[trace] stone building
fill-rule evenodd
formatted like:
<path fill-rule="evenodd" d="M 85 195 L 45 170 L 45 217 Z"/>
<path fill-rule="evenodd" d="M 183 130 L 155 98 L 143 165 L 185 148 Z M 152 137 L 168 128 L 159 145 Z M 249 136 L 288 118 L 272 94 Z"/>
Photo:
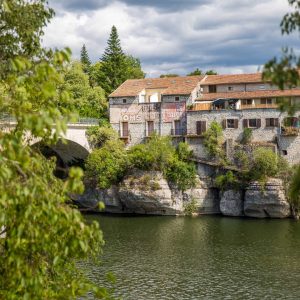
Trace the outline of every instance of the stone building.
<path fill-rule="evenodd" d="M 232 151 L 233 146 L 242 139 L 244 128 L 251 128 L 253 135 L 253 143 L 269 146 L 282 155 L 291 163 L 300 163 L 299 112 L 292 117 L 280 111 L 278 107 L 278 99 L 283 98 L 293 101 L 300 101 L 300 88 L 280 90 L 269 82 L 264 82 L 260 73 L 252 74 L 194 76 L 152 79 L 128 80 L 110 95 L 110 121 L 114 129 L 118 131 L 121 137 L 129 145 L 140 143 L 149 137 L 154 131 L 161 135 L 170 135 L 175 142 L 181 140 L 188 141 L 197 157 L 207 159 L 203 146 L 203 134 L 214 120 L 223 125 L 226 149 L 229 155 Z"/>

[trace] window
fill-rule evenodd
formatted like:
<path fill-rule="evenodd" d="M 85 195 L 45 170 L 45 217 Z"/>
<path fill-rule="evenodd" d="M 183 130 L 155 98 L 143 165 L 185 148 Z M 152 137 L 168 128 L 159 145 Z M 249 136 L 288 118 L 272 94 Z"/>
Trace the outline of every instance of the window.
<path fill-rule="evenodd" d="M 287 151 L 288 150 L 282 150 L 282 154 L 286 156 L 288 154 Z"/>
<path fill-rule="evenodd" d="M 217 88 L 216 85 L 209 85 L 209 93 L 216 93 L 217 92 Z"/>
<path fill-rule="evenodd" d="M 266 118 L 266 127 L 277 127 L 279 126 L 279 122 L 278 118 Z"/>
<path fill-rule="evenodd" d="M 148 128 L 147 135 L 150 136 L 153 132 L 154 134 L 154 121 L 148 121 L 147 124 L 147 130 Z"/>
<path fill-rule="evenodd" d="M 238 127 L 238 119 L 225 119 L 224 121 L 223 119 L 223 124 L 222 124 L 224 129 L 229 128 L 233 129 L 237 129 Z"/>
<path fill-rule="evenodd" d="M 202 135 L 205 131 L 206 133 L 206 121 L 196 121 L 196 134 L 198 135 Z"/>
<path fill-rule="evenodd" d="M 128 137 L 129 135 L 128 122 L 122 122 L 122 137 Z"/>
<path fill-rule="evenodd" d="M 175 101 L 179 101 L 180 99 L 180 97 L 179 96 L 175 96 Z"/>
<path fill-rule="evenodd" d="M 249 119 L 249 127 L 252 128 L 250 127 L 255 128 L 257 127 L 257 119 Z"/>
<path fill-rule="evenodd" d="M 228 86 L 228 91 L 233 91 L 233 87 L 232 86 Z"/>
<path fill-rule="evenodd" d="M 242 101 L 242 105 L 252 105 L 252 99 L 245 99 L 243 100 Z"/>
<path fill-rule="evenodd" d="M 244 119 L 243 122 L 243 127 L 246 128 L 260 128 L 261 126 L 261 119 Z"/>
<path fill-rule="evenodd" d="M 122 100 L 124 105 L 127 101 L 126 98 L 123 98 Z"/>
<path fill-rule="evenodd" d="M 270 98 L 263 98 L 260 100 L 261 104 L 267 105 L 265 104 L 272 104 L 272 99 Z"/>

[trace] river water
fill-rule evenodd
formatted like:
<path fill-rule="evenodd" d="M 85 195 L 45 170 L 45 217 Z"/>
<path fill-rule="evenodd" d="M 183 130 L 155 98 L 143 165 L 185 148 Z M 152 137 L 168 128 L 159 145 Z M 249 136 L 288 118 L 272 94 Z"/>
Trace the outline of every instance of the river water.
<path fill-rule="evenodd" d="M 196 217 L 125 217 L 98 215 L 90 215 L 86 218 L 99 221 L 104 234 L 106 243 L 100 265 L 87 265 L 89 276 L 97 283 L 104 285 L 103 273 L 112 272 L 117 276 L 115 296 L 125 299 L 141 300 L 146 299 L 300 299 L 300 223 L 292 220 L 265 220 L 230 218 L 214 216 Z"/>

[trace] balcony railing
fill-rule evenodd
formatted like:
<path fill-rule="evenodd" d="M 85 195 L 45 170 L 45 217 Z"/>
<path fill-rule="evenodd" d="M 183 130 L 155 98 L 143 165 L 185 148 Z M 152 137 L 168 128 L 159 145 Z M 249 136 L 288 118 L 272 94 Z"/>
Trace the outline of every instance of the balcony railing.
<path fill-rule="evenodd" d="M 182 128 L 177 128 L 175 129 L 171 129 L 171 136 L 184 136 L 186 134 L 186 130 Z"/>
<path fill-rule="evenodd" d="M 253 109 L 268 108 L 278 108 L 278 105 L 276 104 L 253 104 L 255 105 L 249 104 L 241 104 L 241 109 Z"/>

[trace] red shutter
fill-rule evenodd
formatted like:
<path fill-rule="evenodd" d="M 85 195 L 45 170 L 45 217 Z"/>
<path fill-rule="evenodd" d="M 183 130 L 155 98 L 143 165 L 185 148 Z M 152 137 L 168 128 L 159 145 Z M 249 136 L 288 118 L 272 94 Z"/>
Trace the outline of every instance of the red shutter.
<path fill-rule="evenodd" d="M 261 119 L 257 119 L 257 128 L 260 128 L 261 126 Z"/>
<path fill-rule="evenodd" d="M 244 128 L 248 128 L 248 119 L 243 119 L 243 126 Z"/>
<path fill-rule="evenodd" d="M 234 119 L 234 128 L 237 129 L 238 127 L 238 119 Z"/>

